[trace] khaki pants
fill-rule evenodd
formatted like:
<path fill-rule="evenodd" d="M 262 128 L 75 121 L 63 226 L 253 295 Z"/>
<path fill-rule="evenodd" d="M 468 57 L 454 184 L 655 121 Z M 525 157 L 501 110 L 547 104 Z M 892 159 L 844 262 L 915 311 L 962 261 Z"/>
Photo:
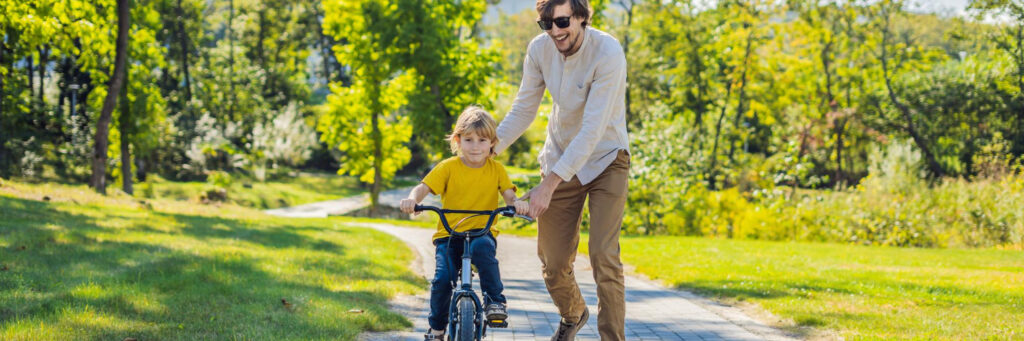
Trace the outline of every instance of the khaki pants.
<path fill-rule="evenodd" d="M 624 340 L 625 301 L 623 268 L 620 258 L 619 237 L 627 195 L 629 162 L 629 155 L 621 149 L 615 160 L 593 182 L 583 185 L 576 176 L 569 182 L 563 182 L 556 188 L 548 208 L 538 220 L 538 254 L 542 263 L 543 277 L 549 293 L 563 318 L 569 323 L 579 319 L 586 305 L 575 278 L 573 267 L 580 236 L 580 227 L 584 202 L 589 197 L 590 228 L 589 243 L 589 253 L 598 295 L 598 330 L 602 340 Z"/>

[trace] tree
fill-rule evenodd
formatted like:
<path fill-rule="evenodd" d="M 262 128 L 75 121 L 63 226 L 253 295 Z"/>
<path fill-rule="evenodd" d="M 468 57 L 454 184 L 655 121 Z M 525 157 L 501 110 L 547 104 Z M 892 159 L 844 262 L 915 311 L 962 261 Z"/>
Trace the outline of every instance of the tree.
<path fill-rule="evenodd" d="M 397 44 L 401 41 L 395 28 L 403 19 L 394 12 L 400 9 L 382 0 L 347 1 L 334 0 L 323 3 L 326 15 L 324 29 L 337 40 L 345 40 L 349 44 L 335 47 L 338 60 L 352 68 L 354 81 L 348 88 L 334 83 L 317 127 L 322 134 L 321 140 L 343 152 L 339 173 L 358 176 L 361 181 L 371 184 L 371 215 L 376 215 L 378 200 L 384 181 L 390 180 L 397 171 L 410 160 L 410 152 L 404 144 L 413 135 L 408 116 L 398 115 L 397 110 L 407 103 L 407 94 L 420 76 L 398 68 Z"/>
<path fill-rule="evenodd" d="M 102 194 L 106 194 L 106 171 L 107 149 L 109 141 L 109 126 L 118 94 L 124 81 L 129 37 L 128 36 L 130 24 L 130 0 L 117 0 L 117 11 L 118 33 L 116 43 L 116 53 L 114 69 L 110 81 L 106 97 L 97 124 L 96 132 L 94 141 L 95 145 L 93 153 L 91 185 L 96 191 Z"/>
<path fill-rule="evenodd" d="M 909 134 L 917 146 L 923 153 L 927 167 L 932 176 L 941 177 L 946 173 L 938 161 L 932 148 L 932 144 L 929 138 L 921 132 L 915 119 L 915 113 L 900 98 L 893 84 L 894 73 L 911 68 L 911 64 L 920 65 L 929 58 L 934 58 L 934 55 L 914 44 L 911 35 L 905 32 L 898 36 L 891 26 L 894 17 L 903 14 L 904 1 L 896 0 L 888 0 L 877 3 L 873 8 L 878 11 L 874 25 L 879 35 L 877 46 L 879 50 L 878 57 L 884 82 L 884 92 L 900 116 L 902 123 L 896 123 L 900 129 Z"/>
<path fill-rule="evenodd" d="M 1012 96 L 1011 102 L 1012 110 L 1016 113 L 1012 152 L 1018 156 L 1024 155 L 1024 1 L 1018 0 L 971 0 L 969 8 L 977 13 L 979 18 L 989 14 L 1006 21 L 998 25 L 1001 29 L 1001 34 L 991 37 L 1000 50 L 1009 55 L 1016 67 L 1016 71 L 1013 75 L 1011 83 L 1016 85 L 1016 94 Z"/>
<path fill-rule="evenodd" d="M 446 144 L 443 139 L 455 122 L 455 116 L 468 105 L 477 104 L 488 108 L 492 102 L 488 82 L 495 72 L 494 66 L 500 57 L 495 49 L 484 47 L 479 40 L 478 24 L 486 6 L 485 0 L 399 0 L 391 14 L 394 19 L 392 28 L 380 28 L 394 33 L 394 50 L 397 68 L 414 70 L 418 76 L 415 91 L 409 98 L 409 111 L 412 123 L 418 133 L 416 139 L 424 150 L 438 154 L 444 153 Z"/>

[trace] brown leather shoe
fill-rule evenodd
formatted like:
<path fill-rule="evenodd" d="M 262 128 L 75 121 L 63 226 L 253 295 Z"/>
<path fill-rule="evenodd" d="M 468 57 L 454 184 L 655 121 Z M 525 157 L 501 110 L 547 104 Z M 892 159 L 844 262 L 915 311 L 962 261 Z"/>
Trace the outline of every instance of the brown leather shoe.
<path fill-rule="evenodd" d="M 569 324 L 563 321 L 560 321 L 558 329 L 552 337 L 550 341 L 570 341 L 575 340 L 575 337 L 578 332 L 586 323 L 589 318 L 589 311 L 585 306 L 585 309 L 579 320 L 574 324 Z"/>

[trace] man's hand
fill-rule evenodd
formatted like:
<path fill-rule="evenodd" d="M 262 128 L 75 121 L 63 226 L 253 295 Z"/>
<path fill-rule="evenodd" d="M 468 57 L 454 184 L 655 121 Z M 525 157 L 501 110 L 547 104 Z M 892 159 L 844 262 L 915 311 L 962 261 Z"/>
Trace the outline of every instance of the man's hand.
<path fill-rule="evenodd" d="M 532 189 L 523 197 L 529 197 L 530 211 L 529 217 L 538 218 L 548 209 L 553 193 L 557 187 L 562 181 L 560 177 L 554 174 L 550 174 L 544 178 L 540 184 Z"/>
<path fill-rule="evenodd" d="M 400 210 L 404 213 L 418 216 L 419 212 L 415 212 L 415 205 L 418 203 L 413 199 L 408 198 L 400 200 Z"/>

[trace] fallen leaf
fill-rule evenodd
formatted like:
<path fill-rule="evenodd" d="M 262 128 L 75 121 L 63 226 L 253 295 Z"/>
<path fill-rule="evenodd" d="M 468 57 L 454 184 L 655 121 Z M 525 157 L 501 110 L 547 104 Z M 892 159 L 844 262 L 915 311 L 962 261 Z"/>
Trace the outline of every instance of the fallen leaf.
<path fill-rule="evenodd" d="M 135 338 L 128 337 L 124 339 L 122 340 L 124 341 L 137 341 L 137 339 Z"/>
<path fill-rule="evenodd" d="M 282 304 L 285 309 L 290 312 L 294 311 L 295 308 L 293 304 L 287 301 L 286 299 L 282 298 L 281 301 Z"/>

